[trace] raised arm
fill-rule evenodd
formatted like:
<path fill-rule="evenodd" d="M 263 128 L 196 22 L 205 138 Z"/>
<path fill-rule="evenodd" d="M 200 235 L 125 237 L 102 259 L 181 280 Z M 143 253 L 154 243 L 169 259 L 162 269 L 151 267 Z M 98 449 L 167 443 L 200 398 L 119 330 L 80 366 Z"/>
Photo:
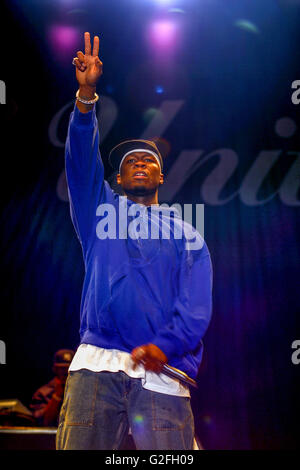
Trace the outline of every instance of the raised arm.
<path fill-rule="evenodd" d="M 90 242 L 95 220 L 96 210 L 99 203 L 106 200 L 107 191 L 111 191 L 108 184 L 104 180 L 104 168 L 99 149 L 99 128 L 96 113 L 96 105 L 86 105 L 77 100 L 70 118 L 65 149 L 65 163 L 70 205 L 70 211 L 73 224 L 79 239 L 84 248 Z M 94 98 L 97 82 L 102 74 L 102 63 L 98 57 L 99 47 L 99 38 L 95 35 L 92 55 L 91 50 L 90 34 L 86 32 L 84 36 L 85 44 L 85 55 L 81 51 L 77 51 L 77 57 L 72 60 L 76 68 L 76 76 L 79 86 L 79 97 L 88 101 Z"/>

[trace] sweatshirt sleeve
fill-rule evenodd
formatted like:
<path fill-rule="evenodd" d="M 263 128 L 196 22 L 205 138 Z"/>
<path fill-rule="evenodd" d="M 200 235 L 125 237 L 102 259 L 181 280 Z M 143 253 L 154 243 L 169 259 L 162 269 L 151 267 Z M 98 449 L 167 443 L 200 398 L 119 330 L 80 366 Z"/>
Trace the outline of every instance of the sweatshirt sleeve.
<path fill-rule="evenodd" d="M 194 251 L 186 249 L 183 253 L 179 273 L 179 292 L 174 304 L 174 312 L 172 320 L 166 326 L 159 330 L 152 343 L 159 347 L 166 355 L 169 361 L 175 358 L 183 357 L 197 348 L 207 329 L 210 322 L 212 311 L 212 290 L 213 276 L 211 260 L 206 244 L 204 244 L 203 249 Z"/>
<path fill-rule="evenodd" d="M 104 180 L 104 168 L 99 149 L 99 134 L 98 123 L 95 110 L 95 107 L 87 113 L 81 113 L 75 103 L 74 109 L 70 117 L 65 149 L 65 159 L 66 175 L 70 205 L 71 218 L 80 242 L 85 245 L 88 238 L 91 233 L 92 225 L 98 203 L 105 200 L 106 187 Z"/>

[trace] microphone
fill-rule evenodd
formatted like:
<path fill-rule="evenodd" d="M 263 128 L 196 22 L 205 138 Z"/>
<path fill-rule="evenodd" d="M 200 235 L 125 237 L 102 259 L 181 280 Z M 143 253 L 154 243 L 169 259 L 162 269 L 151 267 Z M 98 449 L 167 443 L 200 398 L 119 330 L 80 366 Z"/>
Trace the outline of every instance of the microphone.
<path fill-rule="evenodd" d="M 191 379 L 187 374 L 167 364 L 164 364 L 162 368 L 162 373 L 172 378 L 174 378 L 178 379 L 183 382 L 194 387 L 194 388 L 198 388 L 198 386 L 195 380 Z"/>
<path fill-rule="evenodd" d="M 186 384 L 189 385 L 193 386 L 194 388 L 198 388 L 196 381 L 189 377 L 187 374 L 180 370 L 173 367 L 168 364 L 164 364 L 162 367 L 161 373 L 162 373 L 172 378 L 173 378 L 177 379 Z M 146 348 L 140 347 L 135 354 L 137 359 L 140 359 L 141 364 L 145 364 L 142 358 L 145 353 L 145 349 Z"/>

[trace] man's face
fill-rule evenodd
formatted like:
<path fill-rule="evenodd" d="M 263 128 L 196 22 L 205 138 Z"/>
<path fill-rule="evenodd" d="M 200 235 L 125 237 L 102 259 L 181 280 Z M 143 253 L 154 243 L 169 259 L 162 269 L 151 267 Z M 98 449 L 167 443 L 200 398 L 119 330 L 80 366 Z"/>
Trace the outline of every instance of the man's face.
<path fill-rule="evenodd" d="M 144 152 L 134 152 L 126 156 L 121 167 L 121 173 L 117 175 L 117 181 L 122 187 L 125 193 L 133 194 L 139 196 L 147 195 L 156 192 L 160 184 L 163 184 L 163 175 L 161 172 L 160 166 L 156 158 L 151 154 Z"/>

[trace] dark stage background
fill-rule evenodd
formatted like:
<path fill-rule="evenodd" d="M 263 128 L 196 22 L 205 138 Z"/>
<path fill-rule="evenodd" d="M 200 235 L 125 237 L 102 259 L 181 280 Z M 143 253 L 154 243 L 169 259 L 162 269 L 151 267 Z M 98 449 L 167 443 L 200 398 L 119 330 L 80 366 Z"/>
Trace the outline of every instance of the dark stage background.
<path fill-rule="evenodd" d="M 104 74 L 99 83 L 100 102 L 97 106 L 101 132 L 101 150 L 108 180 L 114 178 L 106 160 L 109 150 L 121 140 L 129 138 L 156 138 L 165 158 L 166 183 L 160 194 L 160 202 L 205 204 L 205 238 L 211 253 L 214 271 L 213 318 L 205 338 L 205 352 L 198 378 L 199 389 L 192 392 L 197 434 L 205 449 L 296 449 L 299 436 L 299 394 L 296 382 L 300 372 L 300 364 L 292 363 L 293 341 L 300 340 L 299 315 L 299 259 L 300 105 L 292 103 L 292 81 L 300 80 L 299 27 L 300 1 L 284 0 L 188 0 L 184 1 L 126 0 L 95 1 L 89 0 L 11 1 L 2 5 L 1 78 L 6 84 L 6 104 L 1 106 L 1 312 L 0 339 L 6 344 L 6 364 L 0 364 L 1 398 L 19 398 L 27 407 L 34 391 L 52 377 L 51 368 L 53 353 L 60 348 L 77 348 L 78 340 L 80 294 L 84 272 L 80 246 L 70 220 L 64 176 L 64 141 L 77 87 L 72 58 L 83 46 L 83 31 L 100 35 L 100 57 L 104 65 Z"/>

